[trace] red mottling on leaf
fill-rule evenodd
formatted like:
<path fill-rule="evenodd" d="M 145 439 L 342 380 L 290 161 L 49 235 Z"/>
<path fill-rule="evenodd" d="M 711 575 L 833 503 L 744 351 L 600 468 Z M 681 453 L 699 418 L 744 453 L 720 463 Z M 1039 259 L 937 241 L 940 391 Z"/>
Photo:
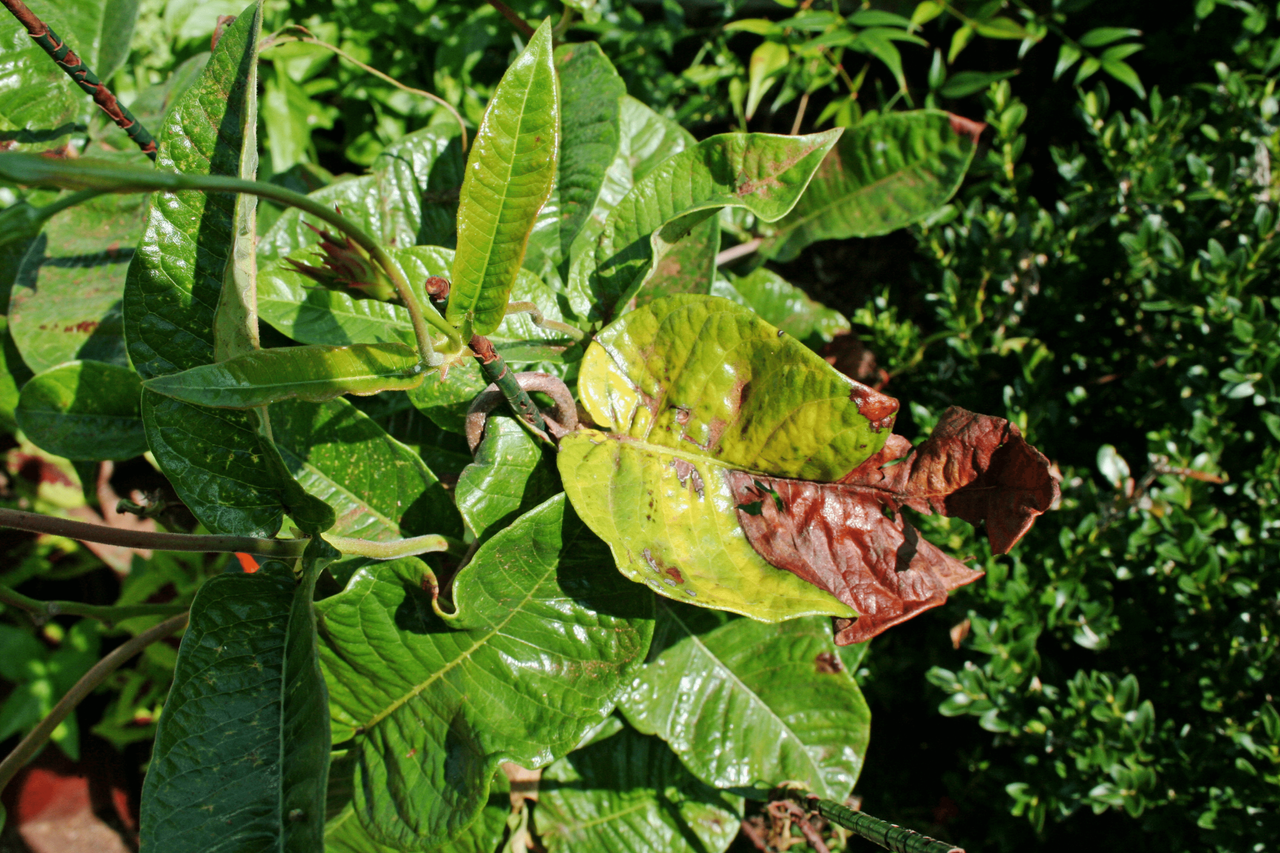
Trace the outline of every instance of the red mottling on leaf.
<path fill-rule="evenodd" d="M 951 129 L 959 135 L 968 136 L 976 145 L 981 134 L 985 129 L 987 125 L 985 123 L 969 119 L 952 113 L 948 113 Z"/>
<path fill-rule="evenodd" d="M 871 421 L 871 425 L 876 431 L 892 427 L 894 419 L 899 408 L 898 400 L 855 381 L 848 398 L 857 405 L 859 413 Z"/>
<path fill-rule="evenodd" d="M 824 589 L 859 612 L 858 619 L 835 619 L 836 643 L 845 645 L 864 641 L 922 611 L 945 603 L 948 592 L 983 576 L 920 537 L 898 510 L 905 506 L 924 512 L 958 517 L 975 525 L 984 524 L 994 552 L 1005 554 L 1058 498 L 1058 486 L 1046 458 L 1025 442 L 1017 428 L 1004 419 L 975 414 L 953 406 L 945 412 L 930 438 L 913 450 L 905 438 L 891 434 L 882 450 L 835 484 L 766 477 L 733 470 L 727 475 L 740 523 L 752 547 L 771 564 Z"/>

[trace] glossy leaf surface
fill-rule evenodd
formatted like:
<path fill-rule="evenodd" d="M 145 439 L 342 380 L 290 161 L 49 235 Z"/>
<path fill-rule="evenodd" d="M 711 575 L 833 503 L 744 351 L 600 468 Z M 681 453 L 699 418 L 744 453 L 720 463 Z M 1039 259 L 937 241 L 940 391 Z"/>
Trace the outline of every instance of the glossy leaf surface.
<path fill-rule="evenodd" d="M 744 207 L 766 222 L 785 216 L 804 191 L 815 170 L 840 135 L 839 129 L 806 136 L 792 137 L 757 134 L 725 134 L 707 139 L 675 156 L 667 158 L 634 185 L 609 214 L 593 255 L 581 255 L 571 274 L 571 302 L 578 315 L 611 316 L 616 305 L 625 303 L 654 271 L 654 249 L 649 238 L 666 224 L 700 210 L 728 207 Z"/>
<path fill-rule="evenodd" d="M 539 209 L 548 197 L 555 174 L 559 125 L 559 97 L 553 63 L 551 25 L 545 21 L 505 74 L 494 93 L 469 154 L 460 198 L 457 248 L 451 279 L 452 287 L 446 318 L 468 340 L 471 333 L 487 335 L 500 324 Z"/>
<path fill-rule="evenodd" d="M 579 377 L 580 398 L 595 422 L 614 431 L 611 436 L 583 431 L 562 439 L 558 463 L 568 496 L 584 520 L 609 543 L 618 566 L 626 576 L 672 598 L 772 621 L 808 614 L 850 615 L 850 609 L 808 584 L 797 584 L 751 550 L 733 513 L 728 473 L 736 468 L 825 481 L 837 480 L 877 451 L 888 437 L 898 403 L 838 374 L 818 356 L 739 305 L 717 297 L 681 296 L 658 300 L 629 313 L 600 333 L 588 350 Z"/>
<path fill-rule="evenodd" d="M 252 351 L 217 364 L 205 365 L 147 380 L 146 387 L 153 392 L 193 404 L 221 408 L 248 409 L 291 398 L 319 402 L 347 394 L 372 394 L 387 390 L 406 390 L 420 384 L 424 372 L 415 351 L 403 343 L 382 344 L 358 344 L 342 347 L 311 346 L 278 348 Z"/>
<path fill-rule="evenodd" d="M 583 429 L 562 438 L 557 461 L 567 495 L 584 522 L 610 545 L 617 569 L 628 579 L 646 585 L 663 596 L 711 608 L 727 610 L 772 622 L 813 614 L 851 616 L 855 611 L 823 590 L 773 566 L 752 549 L 732 511 L 733 497 L 727 479 L 731 469 L 698 453 L 666 448 L 645 442 Z"/>
<path fill-rule="evenodd" d="M 670 853 L 720 853 L 733 841 L 740 827 L 741 799 L 707 786 L 691 775 L 662 742 L 627 728 L 575 752 L 552 765 L 542 774 L 543 784 L 535 814 L 538 831 L 549 852 L 604 853 L 611 851 L 655 850 Z"/>
<path fill-rule="evenodd" d="M 191 622 L 180 648 L 173 686 L 160 721 L 153 757 L 144 783 L 141 833 L 142 845 L 155 850 L 275 850 L 308 853 L 321 848 L 324 819 L 325 784 L 329 755 L 326 690 L 317 664 L 312 596 L 319 567 L 313 564 L 300 585 L 284 563 L 268 562 L 254 575 L 226 574 L 210 579 L 201 588 L 192 607 Z"/>
<path fill-rule="evenodd" d="M 26 30 L 13 16 L 6 14 L 0 20 L 0 131 L 7 139 L 11 133 L 20 149 L 47 150 L 60 145 L 72 131 L 85 131 L 85 119 L 97 108 L 85 94 L 29 35 Z M 32 0 L 28 7 L 56 32 L 102 80 L 109 80 L 125 59 L 138 11 L 138 0 L 84 0 L 74 3 L 59 3 L 46 0 Z"/>
<path fill-rule="evenodd" d="M 810 299 L 803 291 L 763 265 L 745 276 L 730 276 L 730 283 L 749 307 L 760 317 L 813 349 L 817 349 L 837 335 L 850 332 L 850 322 L 838 312 Z"/>
<path fill-rule="evenodd" d="M 1010 422 L 951 407 L 927 440 L 909 454 L 910 444 L 896 435 L 880 453 L 836 484 L 822 484 L 732 472 L 729 478 L 739 519 L 753 547 L 771 563 L 833 593 L 860 613 L 856 621 L 837 620 L 837 643 L 860 643 L 924 610 L 944 604 L 948 592 L 983 576 L 925 541 L 898 511 L 902 506 L 959 517 L 973 524 L 985 523 L 993 551 L 1005 553 L 1055 501 L 1059 492 L 1046 458 L 1027 444 Z"/>
<path fill-rule="evenodd" d="M 770 625 L 747 619 L 732 619 L 724 624 L 712 613 L 659 601 L 654 639 L 647 661 L 620 706 L 629 721 L 641 731 L 661 737 L 702 781 L 716 788 L 754 788 L 763 793 L 783 780 L 798 781 L 817 794 L 842 802 L 859 774 L 869 739 L 870 711 L 851 675 L 839 666 L 828 620 L 814 617 Z"/>
<path fill-rule="evenodd" d="M 126 273 L 137 242 L 142 233 L 147 200 L 142 196 L 107 196 L 55 214 L 29 248 L 19 266 L 10 299 L 10 331 L 26 362 L 36 373 L 75 359 L 101 361 L 127 367 L 121 303 L 124 291 Z"/>
<path fill-rule="evenodd" d="M 38 374 L 23 387 L 16 412 L 17 424 L 30 439 L 45 451 L 73 460 L 123 460 L 142 454 L 147 448 L 139 406 L 141 385 L 136 374 L 127 368 L 96 362 L 68 362 Z"/>
<path fill-rule="evenodd" d="M 972 159 L 983 125 L 939 111 L 917 111 L 890 115 L 850 128 L 823 162 L 805 196 L 778 225 L 774 236 L 761 245 L 761 252 L 782 261 L 794 259 L 804 247 L 818 240 L 881 235 L 918 221 L 936 210 L 957 190 Z"/>
<path fill-rule="evenodd" d="M 236 231 L 233 195 L 186 191 L 153 193 L 146 229 L 129 269 L 124 296 L 125 331 L 130 361 L 144 380 L 214 362 L 214 317 Z M 148 442 L 162 470 L 197 518 L 214 532 L 271 537 L 278 530 L 284 511 L 283 496 L 289 489 L 263 455 L 255 415 L 198 407 L 144 391 L 141 406 Z M 247 90 L 260 30 L 260 17 L 253 6 L 226 29 L 199 79 L 175 103 L 158 133 L 157 169 L 194 174 L 240 175 L 245 117 L 253 102 Z"/>
<path fill-rule="evenodd" d="M 431 126 L 405 136 L 385 148 L 374 160 L 368 175 L 339 181 L 309 194 L 311 198 L 340 209 L 343 215 L 391 248 L 401 249 L 417 245 L 452 245 L 456 225 L 457 189 L 461 184 L 465 160 L 455 126 Z M 317 242 L 317 235 L 305 226 L 327 227 L 321 220 L 292 208 L 285 211 L 259 243 L 259 260 L 265 262 L 278 259 Z"/>
<path fill-rule="evenodd" d="M 607 570 L 608 553 L 557 496 L 528 513 L 486 543 L 452 583 L 457 614 L 443 618 L 433 611 L 433 579 L 422 562 L 408 558 L 357 572 L 344 592 L 321 602 L 324 671 L 332 694 L 335 738 L 351 742 L 356 755 L 356 808 L 359 819 L 375 840 L 407 849 L 430 849 L 460 835 L 486 801 L 490 779 L 502 759 L 537 768 L 568 752 L 589 728 L 605 717 L 649 645 L 653 601 Z"/>
<path fill-rule="evenodd" d="M 431 533 L 461 535 L 462 525 L 452 501 L 438 479 L 415 452 L 393 438 L 347 400 L 339 399 L 317 404 L 293 400 L 271 405 L 272 436 L 291 475 L 310 493 L 322 499 L 334 509 L 337 519 L 332 531 L 335 535 L 382 541 Z"/>
<path fill-rule="evenodd" d="M 475 461 L 464 469 L 455 487 L 456 503 L 469 531 L 479 539 L 497 531 L 560 490 L 558 479 L 545 457 L 542 449 L 527 432 L 512 417 L 494 416 L 487 420 L 484 438 L 476 450 Z"/>

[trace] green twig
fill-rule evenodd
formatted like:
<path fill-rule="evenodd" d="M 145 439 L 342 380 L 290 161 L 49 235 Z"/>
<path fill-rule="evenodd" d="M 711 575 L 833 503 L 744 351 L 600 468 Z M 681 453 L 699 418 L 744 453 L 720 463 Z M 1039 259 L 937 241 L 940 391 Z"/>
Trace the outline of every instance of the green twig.
<path fill-rule="evenodd" d="M 943 841 L 938 840 L 849 808 L 833 801 L 809 795 L 801 800 L 792 793 L 789 798 L 802 802 L 805 807 L 826 819 L 843 827 L 887 850 L 897 853 L 964 853 L 963 849 Z"/>
<path fill-rule="evenodd" d="M 520 385 L 514 374 L 508 369 L 504 359 L 496 351 L 488 339 L 478 335 L 472 337 L 470 345 L 475 354 L 483 375 L 491 384 L 496 385 L 517 417 L 532 428 L 537 433 L 545 436 L 547 432 L 546 424 L 539 410 L 527 393 Z"/>
<path fill-rule="evenodd" d="M 221 535 L 198 535 L 124 530 L 103 525 L 76 521 L 0 507 L 0 526 L 84 541 L 89 541 L 129 548 L 190 552 L 238 552 L 260 557 L 287 560 L 302 557 L 307 540 L 269 539 Z"/>
<path fill-rule="evenodd" d="M 390 560 L 402 557 L 437 552 L 445 552 L 458 557 L 466 553 L 467 545 L 463 542 L 454 538 L 436 534 L 389 541 L 377 541 L 347 538 L 323 534 L 325 541 L 346 555 L 367 557 L 379 560 Z"/>
<path fill-rule="evenodd" d="M 81 89 L 91 96 L 98 105 L 128 136 L 152 161 L 156 159 L 157 144 L 154 138 L 141 122 L 125 107 L 119 103 L 115 96 L 83 62 L 71 48 L 20 0 L 0 0 L 0 1 L 27 30 L 32 39 L 64 70 Z"/>
<path fill-rule="evenodd" d="M 261 49 L 265 50 L 280 43 L 295 41 L 311 44 L 324 48 L 371 74 L 403 91 L 423 97 L 441 105 L 450 112 L 459 125 L 461 132 L 461 147 L 465 153 L 468 149 L 468 134 L 465 122 L 455 107 L 439 96 L 427 91 L 410 87 L 377 69 L 362 62 L 336 46 L 315 38 L 304 26 L 292 24 L 264 39 Z M 286 31 L 298 31 L 304 35 L 298 35 Z"/>
<path fill-rule="evenodd" d="M 552 320 L 546 319 L 540 310 L 533 302 L 509 302 L 506 311 L 507 315 L 526 313 L 530 315 L 532 322 L 538 327 L 560 332 L 572 338 L 576 341 L 582 341 L 585 337 L 585 333 L 571 325 Z"/>
<path fill-rule="evenodd" d="M 488 0 L 486 1 L 523 34 L 527 37 L 531 37 L 535 34 L 535 29 L 521 18 L 517 13 L 504 3 L 499 0 Z"/>
<path fill-rule="evenodd" d="M 133 637 L 107 655 L 91 668 L 54 707 L 51 711 L 18 745 L 0 764 L 0 792 L 6 786 L 23 766 L 43 747 L 59 724 L 95 689 L 113 672 L 147 646 L 169 636 L 185 627 L 188 620 L 188 614 L 183 612 Z"/>
<path fill-rule="evenodd" d="M 68 189 L 88 189 L 117 193 L 192 190 L 211 192 L 246 193 L 295 207 L 337 228 L 366 250 L 387 274 L 410 316 L 420 356 L 427 366 L 437 366 L 443 360 L 433 347 L 427 322 L 445 335 L 450 352 L 458 352 L 464 347 L 458 332 L 429 305 L 424 307 L 416 297 L 398 264 L 393 261 L 378 241 L 350 220 L 316 200 L 278 185 L 226 176 L 181 174 L 90 160 L 56 161 L 36 155 L 9 153 L 0 155 L 0 178 L 24 185 L 56 186 Z"/>
<path fill-rule="evenodd" d="M 184 612 L 188 609 L 188 605 L 170 604 L 146 604 L 111 606 L 92 605 L 69 601 L 42 601 L 28 597 L 4 585 L 0 585 L 0 602 L 30 613 L 34 622 L 40 626 L 57 615 L 69 615 L 96 619 L 110 626 L 131 618 L 147 616 L 169 616 Z"/>

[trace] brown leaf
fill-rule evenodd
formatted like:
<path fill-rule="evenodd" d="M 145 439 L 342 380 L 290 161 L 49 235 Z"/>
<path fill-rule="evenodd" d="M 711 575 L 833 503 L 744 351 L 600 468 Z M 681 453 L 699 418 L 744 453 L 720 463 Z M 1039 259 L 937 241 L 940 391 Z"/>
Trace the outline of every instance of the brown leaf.
<path fill-rule="evenodd" d="M 945 602 L 948 591 L 982 577 L 921 538 L 899 513 L 893 520 L 883 513 L 881 503 L 862 490 L 831 484 L 772 478 L 735 471 L 728 473 L 741 524 L 753 548 L 771 564 L 787 570 L 827 591 L 859 612 L 859 619 L 836 619 L 836 644 L 845 645 L 866 641 L 886 629 Z"/>
<path fill-rule="evenodd" d="M 880 501 L 895 509 L 904 505 L 928 514 L 934 512 L 963 519 L 974 525 L 985 522 L 988 538 L 995 553 L 1006 554 L 1058 497 L 1058 484 L 1045 457 L 1026 443 L 1017 427 L 1004 419 L 974 413 L 953 406 L 945 412 L 929 439 L 904 456 L 909 444 L 899 436 L 892 436 L 881 452 L 841 479 L 842 483 L 877 493 Z M 881 467 L 898 458 L 902 459 L 889 467 Z"/>
<path fill-rule="evenodd" d="M 914 450 L 903 437 L 892 435 L 881 452 L 836 483 L 819 483 L 732 472 L 728 476 L 741 526 L 753 548 L 769 562 L 833 594 L 860 614 L 856 620 L 836 619 L 836 642 L 840 645 L 862 642 L 922 611 L 945 603 L 948 592 L 983 576 L 921 538 L 899 511 L 903 506 L 958 517 L 974 524 L 985 523 L 993 551 L 1006 553 L 1058 496 L 1058 485 L 1044 456 L 1027 444 L 1016 427 L 1003 419 L 979 415 L 954 407 L 946 411 L 930 438 Z"/>

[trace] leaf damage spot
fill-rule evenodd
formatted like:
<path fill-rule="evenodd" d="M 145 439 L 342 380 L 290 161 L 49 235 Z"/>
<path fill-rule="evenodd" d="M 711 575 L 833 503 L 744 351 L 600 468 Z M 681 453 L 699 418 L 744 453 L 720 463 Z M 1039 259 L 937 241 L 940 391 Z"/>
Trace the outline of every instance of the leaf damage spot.
<path fill-rule="evenodd" d="M 978 141 L 981 134 L 985 129 L 987 125 L 985 123 L 969 119 L 952 113 L 948 113 L 949 122 L 952 129 L 957 135 L 968 137 L 975 145 Z"/>
<path fill-rule="evenodd" d="M 678 480 L 681 486 L 691 487 L 700 500 L 704 497 L 705 485 L 702 477 L 694 465 L 684 459 L 674 458 L 672 464 Z"/>
<path fill-rule="evenodd" d="M 899 407 L 897 399 L 881 393 L 865 385 L 854 381 L 848 398 L 857 405 L 859 412 L 871 422 L 871 427 L 878 432 L 884 429 L 891 429 Z"/>
<path fill-rule="evenodd" d="M 845 670 L 843 663 L 835 653 L 829 652 L 821 652 L 814 657 L 815 669 L 818 674 L 837 674 Z"/>

